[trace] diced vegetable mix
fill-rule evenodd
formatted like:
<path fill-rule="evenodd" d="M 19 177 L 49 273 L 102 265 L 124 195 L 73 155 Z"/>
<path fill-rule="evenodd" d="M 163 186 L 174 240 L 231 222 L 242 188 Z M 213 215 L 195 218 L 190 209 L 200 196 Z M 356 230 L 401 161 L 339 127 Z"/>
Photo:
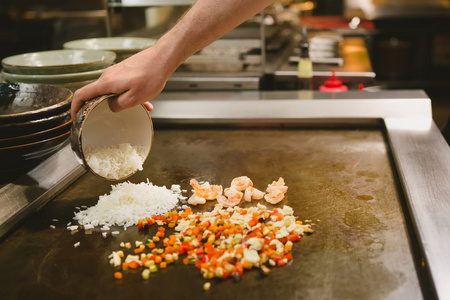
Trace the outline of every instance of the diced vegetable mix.
<path fill-rule="evenodd" d="M 151 238 L 143 242 L 137 241 L 132 253 L 125 256 L 122 250 L 112 252 L 111 264 L 122 270 L 142 268 L 142 279 L 148 279 L 150 274 L 164 268 L 178 260 L 183 256 L 182 261 L 184 265 L 195 265 L 205 279 L 220 278 L 225 279 L 229 277 L 240 279 L 244 272 L 253 268 L 259 268 L 263 274 L 268 275 L 271 267 L 283 266 L 294 259 L 291 253 L 293 243 L 299 241 L 304 234 L 313 232 L 311 225 L 305 225 L 294 217 L 292 208 L 288 206 L 271 210 L 260 204 L 249 208 L 233 207 L 225 208 L 218 203 L 211 212 L 193 213 L 189 206 L 184 212 L 171 211 L 163 215 L 156 215 L 138 220 L 138 230 L 147 230 L 153 225 L 158 226 L 156 234 Z M 113 276 L 117 279 L 122 278 L 122 273 L 116 270 Z M 166 228 L 174 228 L 174 234 L 166 235 Z M 131 248 L 131 243 L 121 243 L 121 247 L 127 249 Z"/>

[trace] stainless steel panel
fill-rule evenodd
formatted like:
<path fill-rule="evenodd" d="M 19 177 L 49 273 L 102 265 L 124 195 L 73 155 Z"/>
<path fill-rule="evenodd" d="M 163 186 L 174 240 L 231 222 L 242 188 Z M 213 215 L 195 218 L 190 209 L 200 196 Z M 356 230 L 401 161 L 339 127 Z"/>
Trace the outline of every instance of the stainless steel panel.
<path fill-rule="evenodd" d="M 7 184 L 0 187 L 0 237 L 2 237 L 20 223 L 24 218 L 44 205 L 75 180 L 85 171 L 76 160 L 69 145 L 68 145 L 32 170 L 12 183 Z"/>

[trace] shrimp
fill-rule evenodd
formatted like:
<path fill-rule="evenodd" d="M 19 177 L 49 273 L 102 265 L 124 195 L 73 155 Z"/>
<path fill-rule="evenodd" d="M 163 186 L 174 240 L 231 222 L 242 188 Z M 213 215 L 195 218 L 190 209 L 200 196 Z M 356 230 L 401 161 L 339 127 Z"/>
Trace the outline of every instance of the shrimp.
<path fill-rule="evenodd" d="M 229 207 L 237 205 L 240 203 L 243 197 L 243 193 L 239 191 L 232 187 L 230 188 L 226 188 L 224 192 L 224 195 L 219 195 L 217 198 L 218 203 L 223 205 L 224 206 Z"/>
<path fill-rule="evenodd" d="M 266 194 L 264 197 L 266 201 L 272 204 L 276 204 L 283 200 L 284 198 L 284 192 L 281 190 L 277 189 L 273 189 L 270 193 Z"/>
<path fill-rule="evenodd" d="M 231 187 L 233 187 L 237 190 L 240 191 L 244 191 L 247 187 L 252 186 L 253 186 L 253 183 L 249 177 L 245 176 L 241 176 L 233 179 L 231 183 Z"/>
<path fill-rule="evenodd" d="M 204 198 L 207 200 L 212 200 L 216 199 L 219 194 L 222 194 L 222 186 L 218 185 L 211 185 L 207 182 L 204 183 L 200 185 L 196 179 L 191 179 L 190 183 L 194 190 L 196 195 L 199 197 Z"/>
<path fill-rule="evenodd" d="M 285 182 L 283 178 L 281 177 L 280 176 L 277 182 L 273 181 L 272 184 L 269 184 L 266 190 L 267 193 L 271 193 L 272 191 L 277 189 L 283 192 L 284 193 L 286 193 L 288 188 L 285 184 Z"/>
<path fill-rule="evenodd" d="M 198 196 L 195 192 L 188 200 L 188 204 L 193 205 L 201 204 L 205 204 L 206 203 L 206 199 Z"/>
<path fill-rule="evenodd" d="M 244 193 L 244 200 L 248 202 L 249 202 L 253 199 L 259 200 L 263 198 L 265 193 L 257 189 L 250 186 L 248 187 L 247 187 Z"/>

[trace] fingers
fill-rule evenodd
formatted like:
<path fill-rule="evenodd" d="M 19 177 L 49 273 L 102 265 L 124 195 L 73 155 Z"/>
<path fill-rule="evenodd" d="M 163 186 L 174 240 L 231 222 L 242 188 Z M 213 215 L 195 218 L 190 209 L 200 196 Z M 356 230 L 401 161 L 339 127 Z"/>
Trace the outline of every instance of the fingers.
<path fill-rule="evenodd" d="M 134 92 L 136 91 L 131 89 L 115 97 L 108 99 L 109 108 L 114 112 L 118 112 L 135 106 L 141 104 L 143 104 L 148 111 L 153 111 L 153 105 L 144 99 L 148 99 L 149 97 L 140 93 Z"/>
<path fill-rule="evenodd" d="M 112 97 L 108 99 L 108 101 L 109 107 L 112 112 L 118 112 L 124 110 L 124 109 L 132 107 L 133 105 L 128 104 L 129 98 L 129 92 L 125 92 L 116 97 Z"/>
<path fill-rule="evenodd" d="M 153 109 L 153 105 L 149 102 L 144 102 L 143 104 L 146 108 L 148 111 L 152 111 Z"/>
<path fill-rule="evenodd" d="M 108 100 L 109 108 L 114 112 L 118 112 L 135 106 L 139 104 L 140 103 L 132 101 L 130 95 L 129 97 L 130 92 L 125 92 L 127 93 L 122 94 L 117 97 L 109 98 Z M 144 106 L 148 111 L 152 111 L 153 110 L 153 106 L 150 102 L 145 102 L 141 104 L 145 105 Z"/>
<path fill-rule="evenodd" d="M 99 90 L 97 81 L 94 82 L 83 87 L 75 91 L 72 101 L 71 108 L 71 115 L 72 119 L 74 118 L 76 114 L 84 104 L 87 101 L 97 96 L 102 94 L 102 90 Z"/>
<path fill-rule="evenodd" d="M 84 104 L 84 102 L 88 100 L 82 96 L 83 94 L 83 88 L 76 90 L 73 97 L 71 107 L 71 118 L 74 119 L 77 113 L 81 108 Z"/>

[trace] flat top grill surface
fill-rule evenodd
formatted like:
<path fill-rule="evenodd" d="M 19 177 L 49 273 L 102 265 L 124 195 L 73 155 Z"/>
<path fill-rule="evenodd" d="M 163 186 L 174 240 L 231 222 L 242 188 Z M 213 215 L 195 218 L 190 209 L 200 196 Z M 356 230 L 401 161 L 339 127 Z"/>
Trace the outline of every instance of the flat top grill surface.
<path fill-rule="evenodd" d="M 0 265 L 4 267 L 0 275 L 0 299 L 7 299 L 63 299 L 130 299 L 147 295 L 155 299 L 193 299 L 197 297 L 210 299 L 421 299 L 427 296 L 427 279 L 421 266 L 417 243 L 411 229 L 411 224 L 391 166 L 390 155 L 382 130 L 354 130 L 256 129 L 230 129 L 169 128 L 156 130 L 152 150 L 143 170 L 128 180 L 135 183 L 148 180 L 158 186 L 177 184 L 190 191 L 189 180 L 193 178 L 228 187 L 234 177 L 246 175 L 252 179 L 255 187 L 264 190 L 267 185 L 282 176 L 289 187 L 286 199 L 282 203 L 293 207 L 294 213 L 301 220 L 311 220 L 315 232 L 293 245 L 293 263 L 283 267 L 273 268 L 268 277 L 264 277 L 256 270 L 245 272 L 241 280 L 212 280 L 211 290 L 206 292 L 201 289 L 205 281 L 194 266 L 186 266 L 180 261 L 154 274 L 145 282 L 139 272 L 126 274 L 120 283 L 113 278 L 114 269 L 109 263 L 108 254 L 119 249 L 120 242 L 143 241 L 154 235 L 155 227 L 147 235 L 133 226 L 125 231 L 119 226 L 120 234 L 103 238 L 98 227 L 90 234 L 69 232 L 66 228 L 77 206 L 91 206 L 96 204 L 99 196 L 110 192 L 111 182 L 104 181 L 88 173 L 84 175 L 55 199 L 33 215 L 0 244 Z M 194 211 L 213 209 L 211 200 L 206 205 L 195 207 Z M 79 241 L 80 247 L 73 247 Z M 272 207 L 262 200 L 262 204 Z"/>

